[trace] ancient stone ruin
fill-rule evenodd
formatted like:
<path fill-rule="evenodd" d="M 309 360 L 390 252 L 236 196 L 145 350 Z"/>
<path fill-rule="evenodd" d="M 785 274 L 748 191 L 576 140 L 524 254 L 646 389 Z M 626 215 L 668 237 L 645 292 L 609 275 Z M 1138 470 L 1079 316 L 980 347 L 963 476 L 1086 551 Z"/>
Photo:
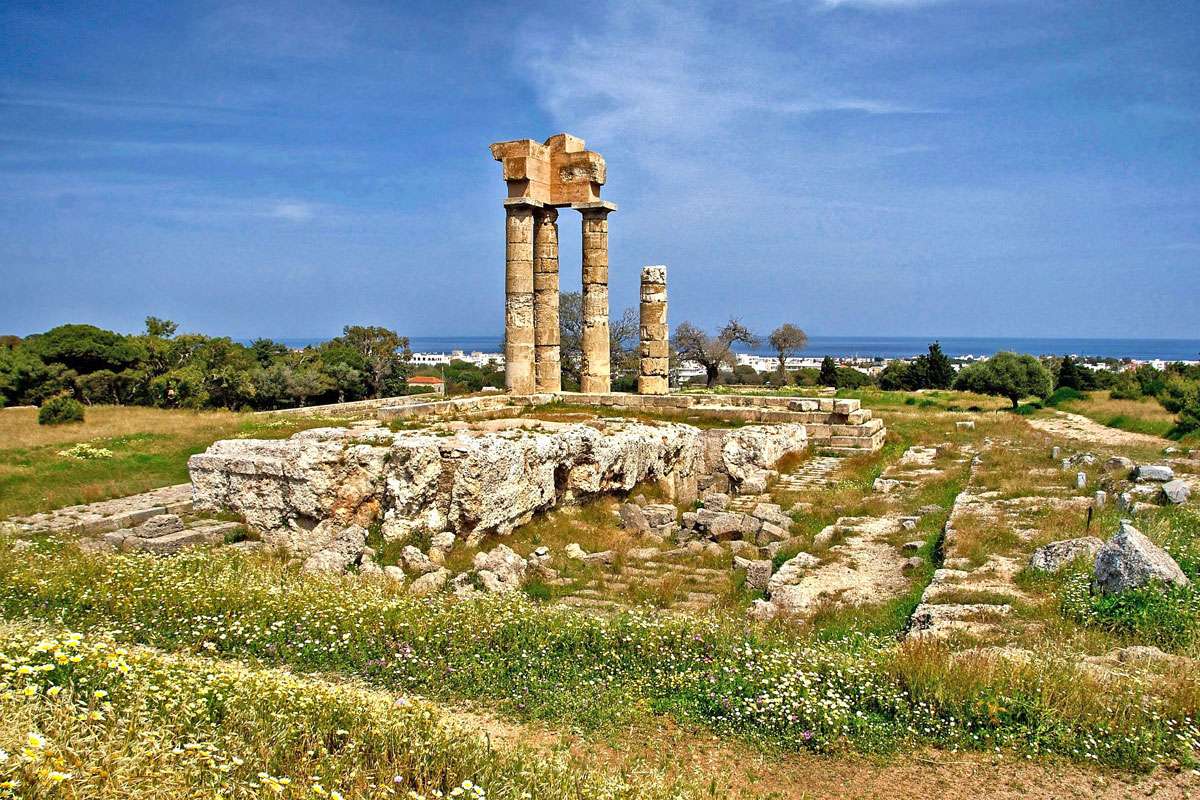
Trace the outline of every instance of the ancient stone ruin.
<path fill-rule="evenodd" d="M 760 497 L 778 476 L 773 470 L 779 459 L 813 446 L 831 451 L 870 452 L 882 445 L 886 430 L 856 399 L 670 394 L 666 266 L 645 266 L 641 272 L 638 394 L 610 392 L 608 296 L 608 216 L 617 206 L 599 198 L 606 176 L 604 159 L 565 132 L 540 143 L 529 139 L 496 143 L 490 147 L 507 183 L 505 332 L 506 394 L 431 401 L 406 397 L 362 409 L 375 418 L 343 428 L 310 429 L 285 440 L 234 440 L 218 442 L 189 461 L 196 510 L 235 512 L 268 544 L 281 546 L 323 568 L 360 557 L 368 526 L 379 526 L 384 541 L 433 543 L 431 552 L 445 552 L 457 542 L 477 547 L 485 537 L 506 535 L 538 513 L 599 494 L 628 494 L 638 485 L 657 484 L 664 498 L 686 509 L 702 491 Z M 558 209 L 569 206 L 581 212 L 583 308 L 581 392 L 562 392 L 559 322 Z M 692 533 L 721 537 L 736 516 L 752 538 L 762 536 L 763 519 L 744 514 L 711 518 L 711 511 L 690 520 Z M 573 411 L 571 422 L 537 419 L 537 406 L 557 401 L 596 408 L 596 414 Z M 378 421 L 404 421 L 403 430 L 393 431 Z M 629 411 L 627 418 L 612 418 L 607 408 Z"/>
<path fill-rule="evenodd" d="M 491 144 L 492 157 L 501 162 L 509 193 L 504 202 L 506 213 L 506 267 L 505 336 L 506 387 L 513 395 L 561 390 L 559 318 L 558 208 L 568 206 L 581 212 L 583 228 L 582 291 L 583 316 L 581 390 L 586 393 L 604 393 L 610 390 L 608 295 L 608 216 L 618 206 L 600 199 L 600 188 L 606 180 L 606 165 L 601 155 L 584 149 L 584 140 L 562 132 L 541 143 L 528 139 Z"/>
<path fill-rule="evenodd" d="M 668 394 L 669 368 L 669 328 L 667 317 L 666 266 L 644 266 L 641 275 L 639 373 L 638 390 L 640 394 L 663 395 Z"/>
<path fill-rule="evenodd" d="M 627 493 L 640 483 L 657 483 L 665 496 L 687 506 L 695 500 L 699 488 L 716 485 L 736 491 L 744 482 L 757 481 L 781 458 L 808 446 L 804 425 L 788 424 L 705 430 L 687 424 L 605 420 L 568 424 L 521 418 L 474 422 L 441 423 L 424 430 L 395 432 L 371 423 L 348 428 L 321 428 L 301 432 L 285 440 L 221 440 L 188 461 L 197 510 L 236 512 L 269 543 L 306 557 L 329 546 L 326 520 L 340 528 L 381 523 L 384 540 L 439 539 L 447 550 L 456 540 L 473 546 L 489 535 L 504 536 L 539 512 L 602 493 Z"/>

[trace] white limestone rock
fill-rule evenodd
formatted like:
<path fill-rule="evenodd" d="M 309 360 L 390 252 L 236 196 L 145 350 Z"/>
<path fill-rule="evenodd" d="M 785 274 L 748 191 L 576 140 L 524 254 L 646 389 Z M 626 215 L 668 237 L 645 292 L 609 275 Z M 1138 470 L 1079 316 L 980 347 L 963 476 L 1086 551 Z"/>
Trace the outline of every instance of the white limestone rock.
<path fill-rule="evenodd" d="M 416 596 L 426 596 L 438 592 L 444 588 L 450 577 L 450 571 L 444 568 L 440 568 L 434 571 L 424 574 L 414 580 L 409 587 L 409 592 Z"/>
<path fill-rule="evenodd" d="M 1153 482 L 1164 483 L 1172 481 L 1175 478 L 1173 469 L 1169 466 L 1165 465 L 1138 465 L 1134 472 L 1134 480 L 1141 482 Z"/>
<path fill-rule="evenodd" d="M 1082 537 L 1078 538 L 1051 542 L 1038 548 L 1031 554 L 1029 563 L 1032 568 L 1043 572 L 1056 573 L 1068 564 L 1080 558 L 1085 558 L 1093 559 L 1104 543 L 1099 537 Z"/>
<path fill-rule="evenodd" d="M 360 526 L 354 525 L 340 527 L 331 520 L 326 520 L 317 527 L 327 539 L 326 545 L 312 554 L 304 561 L 302 568 L 303 572 L 317 573 L 321 572 L 338 573 L 343 572 L 352 565 L 356 564 L 361 556 L 366 543 L 367 531 Z"/>
<path fill-rule="evenodd" d="M 1155 544 L 1128 522 L 1122 521 L 1119 532 L 1104 544 L 1097 553 L 1093 572 L 1095 585 L 1101 593 L 1112 594 L 1145 586 L 1153 582 L 1179 586 L 1191 583 L 1171 556 Z"/>
<path fill-rule="evenodd" d="M 811 554 L 802 552 L 785 562 L 770 578 L 768 584 L 768 593 L 774 593 L 784 586 L 797 584 L 803 578 L 804 574 L 816 567 L 821 561 Z"/>
<path fill-rule="evenodd" d="M 473 565 L 485 590 L 491 593 L 506 593 L 519 589 L 523 582 L 528 565 L 525 559 L 506 545 L 500 544 L 488 553 L 479 552 L 474 558 Z"/>
<path fill-rule="evenodd" d="M 1190 496 L 1191 490 L 1188 484 L 1182 480 L 1176 479 L 1165 483 L 1162 487 L 1163 497 L 1168 504 L 1179 505 L 1186 503 Z"/>
<path fill-rule="evenodd" d="M 412 574 L 420 576 L 437 571 L 440 566 L 414 545 L 407 545 L 401 551 L 400 558 L 406 571 Z"/>

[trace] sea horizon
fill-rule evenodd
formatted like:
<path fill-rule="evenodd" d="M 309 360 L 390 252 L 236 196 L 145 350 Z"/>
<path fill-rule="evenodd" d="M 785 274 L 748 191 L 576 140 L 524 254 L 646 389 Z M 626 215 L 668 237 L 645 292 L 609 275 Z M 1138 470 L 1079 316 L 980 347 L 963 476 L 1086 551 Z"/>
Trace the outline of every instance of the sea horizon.
<path fill-rule="evenodd" d="M 893 359 L 912 357 L 925 352 L 931 342 L 938 341 L 947 355 L 952 357 L 987 356 L 1006 350 L 1042 356 L 1057 355 L 1140 360 L 1191 361 L 1200 360 L 1200 339 L 1156 339 L 1065 337 L 953 337 L 823 336 L 810 336 L 808 346 L 795 355 Z M 457 350 L 488 353 L 501 351 L 502 336 L 409 336 L 410 346 L 414 352 L 448 353 Z M 274 340 L 292 348 L 301 348 L 320 344 L 334 337 L 283 337 Z M 769 347 L 764 344 L 754 348 L 742 346 L 734 347 L 738 352 L 762 355 L 774 355 Z M 239 339 L 248 344 L 251 339 Z"/>

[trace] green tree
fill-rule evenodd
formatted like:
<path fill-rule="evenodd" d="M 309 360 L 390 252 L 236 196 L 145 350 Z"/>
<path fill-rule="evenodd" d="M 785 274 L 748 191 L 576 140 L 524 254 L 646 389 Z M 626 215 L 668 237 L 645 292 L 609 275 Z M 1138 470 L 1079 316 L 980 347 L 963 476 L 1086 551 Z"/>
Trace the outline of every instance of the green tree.
<path fill-rule="evenodd" d="M 1083 392 L 1088 387 L 1086 379 L 1080 366 L 1069 354 L 1062 358 L 1059 368 L 1056 384 L 1056 388 L 1068 388 Z"/>
<path fill-rule="evenodd" d="M 78 324 L 60 325 L 44 333 L 28 337 L 23 344 L 48 364 L 56 362 L 77 373 L 83 374 L 102 369 L 117 371 L 134 365 L 142 359 L 143 352 L 136 337 L 128 337 L 90 325 Z"/>
<path fill-rule="evenodd" d="M 777 355 L 778 362 L 777 371 L 777 380 L 779 385 L 786 385 L 786 360 L 797 352 L 807 346 L 808 338 L 806 333 L 797 326 L 790 323 L 785 323 L 774 330 L 768 338 L 768 342 Z"/>
<path fill-rule="evenodd" d="M 910 365 L 900 360 L 896 360 L 888 363 L 879 375 L 879 384 L 881 389 L 892 391 L 907 391 L 910 387 Z"/>
<path fill-rule="evenodd" d="M 820 366 L 819 381 L 820 385 L 835 388 L 839 387 L 839 377 L 837 367 L 832 357 L 827 355 L 823 359 Z"/>
<path fill-rule="evenodd" d="M 960 372 L 954 385 L 956 389 L 1008 398 L 1015 409 L 1022 398 L 1033 396 L 1044 398 L 1050 394 L 1053 388 L 1053 379 L 1051 374 L 1039 360 L 1031 355 L 1001 352 L 986 361 L 971 365 Z"/>
<path fill-rule="evenodd" d="M 258 338 L 251 342 L 250 349 L 259 365 L 265 367 L 287 356 L 290 351 L 286 345 L 266 338 Z"/>
<path fill-rule="evenodd" d="M 872 377 L 852 367 L 837 367 L 837 387 L 843 389 L 852 389 L 859 388 L 873 384 Z"/>
<path fill-rule="evenodd" d="M 400 336 L 393 330 L 376 326 L 346 326 L 341 337 L 331 340 L 338 346 L 348 347 L 358 354 L 364 367 L 364 378 L 371 397 L 380 398 L 386 389 L 403 390 L 404 382 L 411 370 L 410 363 L 412 354 L 408 338 Z"/>
<path fill-rule="evenodd" d="M 330 377 L 313 366 L 305 366 L 291 371 L 286 381 L 286 387 L 289 396 L 298 400 L 299 407 L 304 407 L 310 397 L 318 396 L 332 389 L 334 384 Z"/>
<path fill-rule="evenodd" d="M 1177 415 L 1177 432 L 1182 433 L 1189 433 L 1200 429 L 1200 382 L 1186 378 L 1180 375 L 1171 375 L 1166 379 L 1160 401 L 1164 408 Z"/>
<path fill-rule="evenodd" d="M 29 402 L 29 395 L 48 375 L 47 367 L 41 358 L 27 348 L 18 344 L 14 346 L 0 345 L 0 406 L 12 405 L 18 403 Z"/>
<path fill-rule="evenodd" d="M 173 321 L 152 316 L 145 317 L 145 324 L 146 336 L 155 338 L 168 339 L 174 336 L 178 329 L 178 324 Z"/>
<path fill-rule="evenodd" d="M 956 375 L 952 362 L 944 353 L 940 347 L 940 343 L 935 341 L 929 345 L 927 356 L 923 356 L 924 361 L 923 388 L 940 389 L 948 389 L 954 382 Z"/>
<path fill-rule="evenodd" d="M 120 382 L 117 374 L 110 370 L 105 369 L 79 376 L 74 380 L 77 392 L 84 402 L 90 405 L 100 403 L 120 404 L 120 395 L 119 390 Z"/>

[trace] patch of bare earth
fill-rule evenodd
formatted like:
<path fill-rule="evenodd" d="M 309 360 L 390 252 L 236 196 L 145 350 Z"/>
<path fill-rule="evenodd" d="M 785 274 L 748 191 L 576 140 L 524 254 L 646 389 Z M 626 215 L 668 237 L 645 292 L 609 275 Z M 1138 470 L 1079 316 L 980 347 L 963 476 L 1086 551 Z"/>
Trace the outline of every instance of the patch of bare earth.
<path fill-rule="evenodd" d="M 1045 759 L 1025 760 L 1009 755 L 968 754 L 929 750 L 888 757 L 774 752 L 716 736 L 709 732 L 677 724 L 665 717 L 604 734 L 580 734 L 556 729 L 551 725 L 513 723 L 478 708 L 454 710 L 466 726 L 484 732 L 495 745 L 522 744 L 547 752 L 564 752 L 592 767 L 637 774 L 641 770 L 706 782 L 736 798 L 783 798 L 799 800 L 894 800 L 901 797 L 916 800 L 1016 800 L 1020 798 L 1087 798 L 1091 800 L 1150 797 L 1172 800 L 1195 797 L 1200 793 L 1200 774 L 1194 771 L 1179 772 L 1161 769 L 1150 775 L 1133 775 Z"/>
<path fill-rule="evenodd" d="M 1028 423 L 1036 429 L 1050 435 L 1080 441 L 1117 447 L 1132 446 L 1152 446 L 1161 448 L 1172 444 L 1168 440 L 1147 434 L 1126 431 L 1105 426 L 1087 417 L 1067 412 L 1055 411 L 1054 417 L 1028 418 Z"/>

